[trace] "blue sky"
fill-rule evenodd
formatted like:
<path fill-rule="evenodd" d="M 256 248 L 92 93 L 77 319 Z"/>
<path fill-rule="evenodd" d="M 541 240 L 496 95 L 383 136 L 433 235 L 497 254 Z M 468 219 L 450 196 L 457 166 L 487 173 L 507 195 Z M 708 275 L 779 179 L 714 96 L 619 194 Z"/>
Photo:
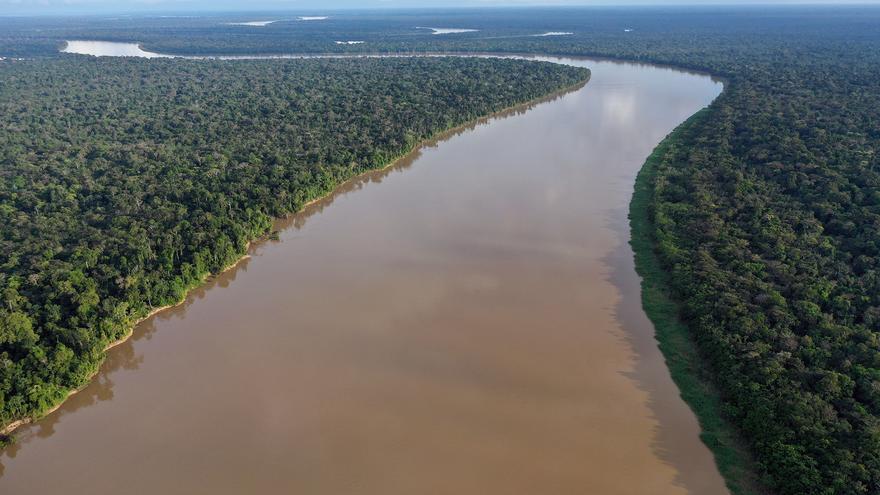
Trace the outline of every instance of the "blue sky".
<path fill-rule="evenodd" d="M 362 8 L 461 7 L 529 6 L 631 5 L 684 5 L 779 4 L 880 4 L 880 0 L 408 0 L 407 0 L 0 0 L 0 14 L 69 12 L 73 13 L 167 11 L 186 11 L 277 10 L 305 11 Z"/>

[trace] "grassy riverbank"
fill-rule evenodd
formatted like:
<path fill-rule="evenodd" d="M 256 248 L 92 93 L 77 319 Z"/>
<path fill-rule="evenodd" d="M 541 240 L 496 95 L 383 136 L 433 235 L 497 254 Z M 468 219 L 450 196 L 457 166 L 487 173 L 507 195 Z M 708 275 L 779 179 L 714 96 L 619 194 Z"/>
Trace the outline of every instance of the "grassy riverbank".
<path fill-rule="evenodd" d="M 697 123 L 710 117 L 711 111 L 704 108 L 678 127 L 661 142 L 647 159 L 637 177 L 630 207 L 631 245 L 635 255 L 636 270 L 642 279 L 641 286 L 643 308 L 655 327 L 656 337 L 669 369 L 682 397 L 697 416 L 702 430 L 701 439 L 711 450 L 730 491 L 735 495 L 753 495 L 767 493 L 759 484 L 754 463 L 735 427 L 725 418 L 720 394 L 712 384 L 710 371 L 700 355 L 689 329 L 679 317 L 679 307 L 673 297 L 668 275 L 655 251 L 654 225 L 652 219 L 653 186 L 658 165 L 670 151 L 674 149 Z"/>

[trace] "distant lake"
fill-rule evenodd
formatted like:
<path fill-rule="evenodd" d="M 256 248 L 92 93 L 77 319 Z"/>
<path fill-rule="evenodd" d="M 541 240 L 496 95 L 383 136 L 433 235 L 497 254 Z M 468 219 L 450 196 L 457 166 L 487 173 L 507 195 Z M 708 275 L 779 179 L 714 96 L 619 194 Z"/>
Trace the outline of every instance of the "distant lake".
<path fill-rule="evenodd" d="M 426 29 L 431 30 L 434 35 L 454 34 L 463 33 L 474 32 L 478 31 L 477 29 L 461 28 L 447 28 L 425 27 L 417 27 L 417 29 Z"/>
<path fill-rule="evenodd" d="M 540 37 L 561 36 L 566 36 L 575 34 L 573 32 L 551 31 L 550 32 L 546 32 L 541 34 L 531 35 L 534 36 Z"/>
<path fill-rule="evenodd" d="M 229 25 L 245 26 L 258 27 L 264 27 L 270 24 L 274 23 L 279 21 L 272 20 L 267 21 L 257 21 L 235 22 L 226 23 Z"/>
<path fill-rule="evenodd" d="M 166 58 L 171 56 L 146 51 L 142 50 L 138 44 L 134 43 L 107 42 L 105 41 L 84 41 L 77 40 L 73 41 L 67 41 L 65 46 L 61 51 L 65 53 L 91 55 L 101 57 L 130 57 L 153 58 Z"/>

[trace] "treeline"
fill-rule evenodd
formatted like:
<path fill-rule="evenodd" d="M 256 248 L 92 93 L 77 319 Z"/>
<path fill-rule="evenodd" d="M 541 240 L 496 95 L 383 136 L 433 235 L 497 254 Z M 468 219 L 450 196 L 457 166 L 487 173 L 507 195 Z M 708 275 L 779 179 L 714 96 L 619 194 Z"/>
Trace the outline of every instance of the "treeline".
<path fill-rule="evenodd" d="M 103 359 L 105 345 L 123 336 L 133 323 L 154 308 L 180 301 L 187 290 L 240 257 L 249 241 L 267 232 L 272 218 L 292 212 L 355 174 L 385 165 L 431 135 L 478 117 L 583 82 L 589 71 L 543 63 L 477 59 L 398 59 L 231 61 L 141 60 L 66 56 L 55 59 L 0 62 L 0 259 L 0 426 L 47 410 L 88 379 Z"/>

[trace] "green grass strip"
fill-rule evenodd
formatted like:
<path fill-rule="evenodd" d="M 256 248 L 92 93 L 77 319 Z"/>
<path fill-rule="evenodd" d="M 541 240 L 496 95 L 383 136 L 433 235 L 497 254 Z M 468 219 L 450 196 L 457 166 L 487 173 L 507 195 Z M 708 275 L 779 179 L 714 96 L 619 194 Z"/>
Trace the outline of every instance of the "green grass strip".
<path fill-rule="evenodd" d="M 702 430 L 701 439 L 713 453 L 719 470 L 733 495 L 755 495 L 769 492 L 759 484 L 757 467 L 737 429 L 724 415 L 721 396 L 712 383 L 710 366 L 701 357 L 690 330 L 681 320 L 679 306 L 674 299 L 670 277 L 655 250 L 654 227 L 651 214 L 654 197 L 654 184 L 659 166 L 679 144 L 683 144 L 692 129 L 709 117 L 711 110 L 707 108 L 696 113 L 667 136 L 653 151 L 638 174 L 629 214 L 631 233 L 630 243 L 634 252 L 636 272 L 642 277 L 641 287 L 642 307 L 654 325 L 656 338 L 667 365 L 683 399 L 696 415 Z"/>

